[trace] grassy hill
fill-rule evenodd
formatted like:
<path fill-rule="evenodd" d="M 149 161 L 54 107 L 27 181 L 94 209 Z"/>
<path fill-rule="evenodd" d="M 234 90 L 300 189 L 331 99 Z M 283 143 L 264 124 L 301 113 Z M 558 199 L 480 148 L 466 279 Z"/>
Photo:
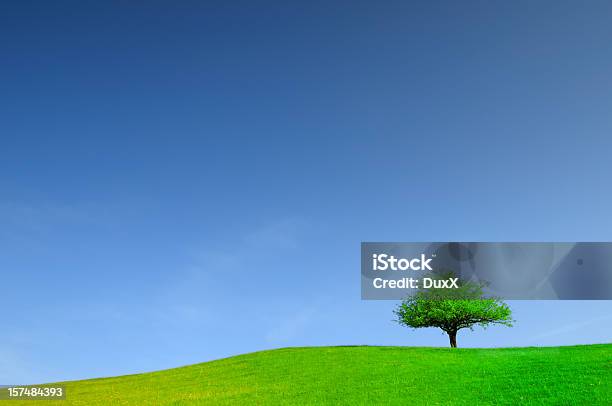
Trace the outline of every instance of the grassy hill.
<path fill-rule="evenodd" d="M 495 404 L 612 405 L 612 344 L 582 346 L 537 348 L 465 349 L 399 347 L 315 347 L 282 349 L 253 353 L 185 367 L 144 374 L 70 382 L 66 383 L 67 400 L 18 402 L 19 404 L 96 405 L 180 405 L 203 404 L 370 404 Z"/>

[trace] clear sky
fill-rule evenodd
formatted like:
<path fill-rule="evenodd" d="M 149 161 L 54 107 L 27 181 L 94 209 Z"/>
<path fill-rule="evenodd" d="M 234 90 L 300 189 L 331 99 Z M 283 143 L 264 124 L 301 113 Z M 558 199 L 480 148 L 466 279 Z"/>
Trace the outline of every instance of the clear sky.
<path fill-rule="evenodd" d="M 612 241 L 611 191 L 612 153 L 612 5 L 608 2 L 318 2 L 170 2 L 13 1 L 0 4 L 0 308 L 0 385 L 105 376 L 168 368 L 252 351 L 285 346 L 359 344 L 447 346 L 447 338 L 435 330 L 412 331 L 392 323 L 394 302 L 360 301 L 360 241 Z M 517 327 L 460 332 L 458 345 L 475 347 L 579 344 L 612 341 L 612 301 L 576 302 L 511 302 Z"/>

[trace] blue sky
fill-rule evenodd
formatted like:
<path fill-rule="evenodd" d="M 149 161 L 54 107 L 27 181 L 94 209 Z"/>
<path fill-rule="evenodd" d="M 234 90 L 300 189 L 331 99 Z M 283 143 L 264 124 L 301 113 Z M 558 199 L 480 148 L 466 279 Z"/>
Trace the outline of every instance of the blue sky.
<path fill-rule="evenodd" d="M 410 331 L 392 322 L 394 302 L 360 301 L 359 245 L 361 241 L 610 241 L 612 196 L 608 187 L 612 165 L 612 92 L 611 5 L 603 2 L 435 2 L 334 3 L 154 2 L 13 2 L 0 5 L 1 94 L 0 105 L 0 258 L 2 325 L 0 332 L 0 383 L 26 383 L 113 375 L 168 368 L 262 349 L 300 345 L 370 344 L 447 346 L 447 338 L 435 330 Z M 459 333 L 459 346 L 522 346 L 610 342 L 612 302 L 513 301 L 516 327 Z"/>

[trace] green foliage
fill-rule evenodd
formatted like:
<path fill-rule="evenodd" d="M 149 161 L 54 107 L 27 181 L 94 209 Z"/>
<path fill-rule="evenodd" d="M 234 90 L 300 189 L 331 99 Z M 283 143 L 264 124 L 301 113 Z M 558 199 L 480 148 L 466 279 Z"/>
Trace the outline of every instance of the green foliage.
<path fill-rule="evenodd" d="M 421 291 L 403 301 L 394 312 L 398 323 L 413 328 L 422 328 L 433 327 L 440 328 L 450 336 L 451 346 L 456 347 L 456 333 L 460 330 L 466 328 L 472 329 L 475 325 L 485 328 L 492 324 L 512 326 L 511 310 L 507 305 L 497 298 L 484 298 L 482 291 L 482 286 L 472 283 L 464 283 L 457 289 L 431 289 Z"/>
<path fill-rule="evenodd" d="M 56 406 L 225 405 L 366 405 L 375 404 L 398 405 L 609 405 L 612 398 L 612 345 L 591 345 L 586 346 L 534 348 L 470 349 L 391 347 L 323 347 L 291 348 L 252 353 L 191 366 L 150 373 L 66 383 L 67 399 L 58 401 L 5 401 L 7 406 Z"/>

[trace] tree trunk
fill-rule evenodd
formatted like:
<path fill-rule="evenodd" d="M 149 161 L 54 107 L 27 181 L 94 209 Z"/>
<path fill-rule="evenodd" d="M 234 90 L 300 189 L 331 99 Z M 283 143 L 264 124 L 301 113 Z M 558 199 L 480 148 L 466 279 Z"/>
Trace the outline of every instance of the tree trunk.
<path fill-rule="evenodd" d="M 456 338 L 457 332 L 455 331 L 449 331 L 448 334 L 451 348 L 457 348 Z"/>

